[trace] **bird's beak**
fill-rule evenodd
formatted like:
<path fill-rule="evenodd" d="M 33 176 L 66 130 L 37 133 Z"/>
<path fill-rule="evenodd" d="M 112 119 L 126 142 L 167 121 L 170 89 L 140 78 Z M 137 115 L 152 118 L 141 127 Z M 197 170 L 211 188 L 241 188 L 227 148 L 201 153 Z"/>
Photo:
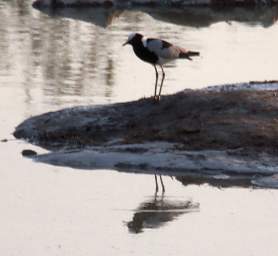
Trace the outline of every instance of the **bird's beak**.
<path fill-rule="evenodd" d="M 124 46 L 128 44 L 129 42 L 130 41 L 126 41 L 122 46 Z"/>

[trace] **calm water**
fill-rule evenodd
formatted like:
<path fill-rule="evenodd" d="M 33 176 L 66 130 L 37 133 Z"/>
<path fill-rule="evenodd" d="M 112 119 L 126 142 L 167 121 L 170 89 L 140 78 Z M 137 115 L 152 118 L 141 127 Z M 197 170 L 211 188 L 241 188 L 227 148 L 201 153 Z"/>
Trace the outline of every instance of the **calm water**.
<path fill-rule="evenodd" d="M 178 61 L 167 66 L 164 93 L 171 93 L 187 88 L 200 88 L 210 85 L 243 81 L 277 79 L 278 53 L 278 8 L 255 9 L 251 11 L 241 9 L 220 10 L 200 9 L 173 10 L 153 9 L 122 10 L 100 9 L 41 11 L 33 9 L 30 1 L 0 1 L 0 139 L 10 139 L 0 143 L 1 158 L 0 179 L 0 251 L 1 255 L 25 256 L 38 255 L 173 255 L 278 255 L 278 191 L 237 187 L 221 189 L 208 185 L 183 185 L 178 181 L 165 177 L 166 193 L 163 198 L 160 194 L 154 196 L 154 176 L 128 174 L 105 170 L 94 172 L 55 167 L 33 162 L 20 156 L 24 148 L 32 148 L 40 152 L 44 150 L 14 139 L 11 134 L 17 124 L 29 116 L 70 106 L 108 103 L 136 99 L 153 94 L 154 72 L 152 67 L 136 59 L 130 47 L 121 47 L 130 31 L 140 31 L 147 35 L 158 36 L 190 49 L 200 51 L 202 56 L 194 62 Z"/>

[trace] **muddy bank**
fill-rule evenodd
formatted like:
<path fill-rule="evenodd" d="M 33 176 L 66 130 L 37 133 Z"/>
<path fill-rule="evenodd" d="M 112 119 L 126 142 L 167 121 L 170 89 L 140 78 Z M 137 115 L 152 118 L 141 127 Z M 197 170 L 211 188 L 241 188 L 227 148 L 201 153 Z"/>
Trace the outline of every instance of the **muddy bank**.
<path fill-rule="evenodd" d="M 246 86 L 244 90 L 233 90 L 231 85 L 228 90 L 223 87 L 204 90 L 187 90 L 173 95 L 163 96 L 159 104 L 155 104 L 151 98 L 141 99 L 137 101 L 96 107 L 80 107 L 58 111 L 30 118 L 18 126 L 13 134 L 17 138 L 26 139 L 47 148 L 59 148 L 63 147 L 71 148 L 103 145 L 114 142 L 118 144 L 129 144 L 159 141 L 178 143 L 181 150 L 220 150 L 241 149 L 245 154 L 249 152 L 266 152 L 273 155 L 278 154 L 278 100 L 276 91 L 266 90 L 248 90 Z M 256 88 L 256 84 L 251 84 L 252 88 Z M 277 84 L 271 83 L 273 89 Z"/>
<path fill-rule="evenodd" d="M 157 173 L 174 176 L 187 177 L 183 182 L 216 184 L 220 186 L 231 186 L 235 185 L 244 186 L 256 185 L 265 187 L 278 188 L 278 81 L 264 83 L 257 82 L 211 87 L 201 90 L 187 90 L 171 95 L 163 96 L 159 104 L 155 103 L 152 98 L 141 99 L 137 101 L 100 106 L 78 107 L 60 110 L 29 118 L 17 127 L 14 133 L 15 138 L 23 139 L 50 150 L 50 153 L 34 155 L 32 158 L 37 161 L 54 165 L 93 170 L 106 169 L 112 169 L 120 171 L 152 174 Z"/>

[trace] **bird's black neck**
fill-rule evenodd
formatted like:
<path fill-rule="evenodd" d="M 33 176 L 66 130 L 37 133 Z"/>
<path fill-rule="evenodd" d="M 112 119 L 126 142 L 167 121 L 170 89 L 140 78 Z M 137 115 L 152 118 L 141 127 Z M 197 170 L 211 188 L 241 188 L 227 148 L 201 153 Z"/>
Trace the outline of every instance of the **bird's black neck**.
<path fill-rule="evenodd" d="M 149 63 L 154 64 L 158 61 L 158 57 L 152 52 L 147 49 L 143 44 L 143 42 L 138 40 L 138 41 L 135 42 L 137 43 L 133 43 L 133 49 L 136 55 L 142 60 Z"/>

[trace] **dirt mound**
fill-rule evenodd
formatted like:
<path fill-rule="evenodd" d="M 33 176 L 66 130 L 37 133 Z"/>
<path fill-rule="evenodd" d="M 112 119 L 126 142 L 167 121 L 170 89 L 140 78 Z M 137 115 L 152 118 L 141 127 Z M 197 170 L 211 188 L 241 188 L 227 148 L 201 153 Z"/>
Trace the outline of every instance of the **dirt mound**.
<path fill-rule="evenodd" d="M 100 107 L 80 107 L 53 112 L 30 118 L 18 126 L 14 133 L 14 137 L 26 139 L 32 142 L 48 148 L 59 147 L 66 147 L 70 148 L 88 146 L 102 145 L 119 142 L 120 144 L 141 143 L 149 141 L 155 141 L 178 142 L 183 150 L 218 149 L 222 150 L 240 148 L 246 151 L 264 152 L 276 154 L 278 146 L 278 99 L 275 91 L 250 91 L 244 90 L 232 91 L 188 90 L 172 95 L 162 97 L 161 101 L 156 105 L 151 98 L 131 102 L 108 105 Z"/>

